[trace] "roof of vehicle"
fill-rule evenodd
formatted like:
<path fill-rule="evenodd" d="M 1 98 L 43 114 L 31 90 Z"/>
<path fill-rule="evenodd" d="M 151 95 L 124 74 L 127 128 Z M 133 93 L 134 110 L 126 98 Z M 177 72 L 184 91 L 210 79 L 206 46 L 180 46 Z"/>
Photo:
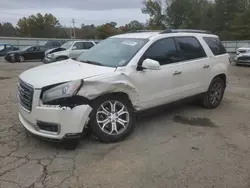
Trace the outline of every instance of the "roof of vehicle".
<path fill-rule="evenodd" d="M 151 30 L 140 30 L 132 33 L 128 33 L 117 35 L 116 35 L 110 38 L 134 38 L 147 39 L 152 37 L 155 36 L 162 34 L 167 34 L 173 36 L 180 35 L 178 36 L 182 36 L 189 35 L 187 36 L 194 35 L 204 35 L 217 37 L 217 36 L 212 34 L 211 32 L 202 30 L 198 30 L 184 29 L 178 29 L 174 30 L 168 29 L 170 30 L 161 30 L 159 31 L 155 30 L 149 31 Z"/>

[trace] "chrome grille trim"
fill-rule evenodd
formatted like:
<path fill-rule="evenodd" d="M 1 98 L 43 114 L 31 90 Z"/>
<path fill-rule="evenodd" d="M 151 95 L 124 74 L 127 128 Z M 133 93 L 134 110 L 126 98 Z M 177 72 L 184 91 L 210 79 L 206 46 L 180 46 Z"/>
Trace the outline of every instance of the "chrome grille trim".
<path fill-rule="evenodd" d="M 21 80 L 19 80 L 18 89 L 19 102 L 23 108 L 24 107 L 26 110 L 30 111 L 32 110 L 32 106 L 34 90 L 33 87 Z"/>

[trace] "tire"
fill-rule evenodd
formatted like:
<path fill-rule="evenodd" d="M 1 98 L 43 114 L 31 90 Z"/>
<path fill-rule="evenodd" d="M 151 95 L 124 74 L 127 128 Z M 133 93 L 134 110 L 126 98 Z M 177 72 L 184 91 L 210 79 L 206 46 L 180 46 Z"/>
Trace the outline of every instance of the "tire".
<path fill-rule="evenodd" d="M 128 137 L 133 131 L 135 126 L 134 123 L 135 118 L 134 115 L 134 110 L 132 105 L 130 101 L 125 97 L 118 95 L 111 95 L 107 96 L 101 97 L 93 101 L 92 106 L 93 109 L 91 113 L 90 120 L 90 127 L 95 136 L 102 142 L 107 143 L 112 143 L 121 141 Z M 113 107 L 116 110 L 111 110 L 111 102 Z M 122 114 L 119 117 L 118 113 Z"/>
<path fill-rule="evenodd" d="M 21 63 L 25 61 L 25 58 L 23 56 L 19 55 L 17 58 L 20 63 L 21 61 Z"/>
<path fill-rule="evenodd" d="M 224 81 L 219 77 L 215 77 L 212 81 L 207 92 L 204 94 L 203 99 L 203 104 L 204 108 L 210 109 L 214 109 L 218 107 L 220 104 L 223 98 L 225 89 L 226 86 Z"/>
<path fill-rule="evenodd" d="M 61 61 L 66 60 L 69 58 L 63 57 L 59 57 L 55 60 L 57 61 Z"/>

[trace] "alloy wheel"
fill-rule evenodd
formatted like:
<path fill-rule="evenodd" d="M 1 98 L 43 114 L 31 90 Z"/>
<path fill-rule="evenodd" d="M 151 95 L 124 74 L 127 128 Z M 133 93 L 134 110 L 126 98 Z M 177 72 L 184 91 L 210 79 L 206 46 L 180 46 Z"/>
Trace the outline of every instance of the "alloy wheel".
<path fill-rule="evenodd" d="M 212 88 L 210 94 L 210 100 L 212 104 L 216 104 L 219 103 L 222 97 L 223 93 L 223 85 L 222 87 L 221 83 L 215 83 Z"/>
<path fill-rule="evenodd" d="M 124 132 L 127 128 L 130 121 L 130 118 L 129 113 L 125 105 L 124 106 L 121 102 L 113 100 L 112 101 L 110 100 L 111 101 L 106 101 L 101 104 L 97 111 L 96 115 L 96 119 L 97 123 L 101 130 L 107 134 L 112 135 L 118 135 Z"/>

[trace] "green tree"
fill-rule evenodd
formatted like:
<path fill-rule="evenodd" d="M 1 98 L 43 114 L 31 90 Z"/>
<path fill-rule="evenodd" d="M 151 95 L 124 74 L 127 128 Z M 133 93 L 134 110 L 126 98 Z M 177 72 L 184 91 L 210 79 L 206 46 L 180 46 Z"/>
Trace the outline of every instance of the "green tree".
<path fill-rule="evenodd" d="M 15 36 L 17 35 L 17 31 L 12 24 L 13 23 L 6 22 L 1 24 L 0 22 L 0 36 L 11 37 Z"/>
<path fill-rule="evenodd" d="M 246 11 L 245 6 L 246 1 L 244 0 L 215 0 L 215 13 L 214 15 L 216 19 L 214 20 L 215 28 L 215 32 L 224 40 L 230 39 L 231 37 L 231 31 L 230 31 L 233 20 L 238 19 L 237 16 L 242 15 L 240 14 Z"/>
<path fill-rule="evenodd" d="M 17 27 L 21 35 L 21 36 L 38 37 L 57 37 L 56 32 L 56 31 L 58 27 L 60 28 L 61 26 L 59 22 L 56 17 L 51 14 L 47 14 L 43 15 L 39 13 L 38 14 L 29 16 L 30 17 L 24 17 L 18 20 Z"/>
<path fill-rule="evenodd" d="M 104 39 L 111 36 L 116 34 L 118 33 L 118 29 L 114 26 L 114 22 L 110 22 L 112 23 L 107 23 L 96 27 L 96 32 L 97 32 L 96 34 L 98 39 Z"/>
<path fill-rule="evenodd" d="M 162 4 L 161 0 L 144 0 L 143 3 L 144 7 L 142 9 L 142 13 L 144 14 L 148 14 L 150 17 L 147 24 L 149 29 L 162 29 L 166 28 L 166 22 L 165 24 L 166 19 L 166 15 L 162 12 L 164 12 L 164 7 Z"/>
<path fill-rule="evenodd" d="M 230 28 L 231 34 L 231 39 L 236 40 L 250 40 L 250 8 L 249 3 L 248 5 L 246 1 L 245 8 L 244 12 L 238 13 L 232 21 Z"/>
<path fill-rule="evenodd" d="M 145 28 L 145 24 L 138 22 L 140 21 L 134 20 L 130 22 L 131 23 L 125 24 L 126 25 L 120 27 L 120 29 L 122 33 L 127 32 L 133 32 L 139 30 L 144 30 Z"/>

